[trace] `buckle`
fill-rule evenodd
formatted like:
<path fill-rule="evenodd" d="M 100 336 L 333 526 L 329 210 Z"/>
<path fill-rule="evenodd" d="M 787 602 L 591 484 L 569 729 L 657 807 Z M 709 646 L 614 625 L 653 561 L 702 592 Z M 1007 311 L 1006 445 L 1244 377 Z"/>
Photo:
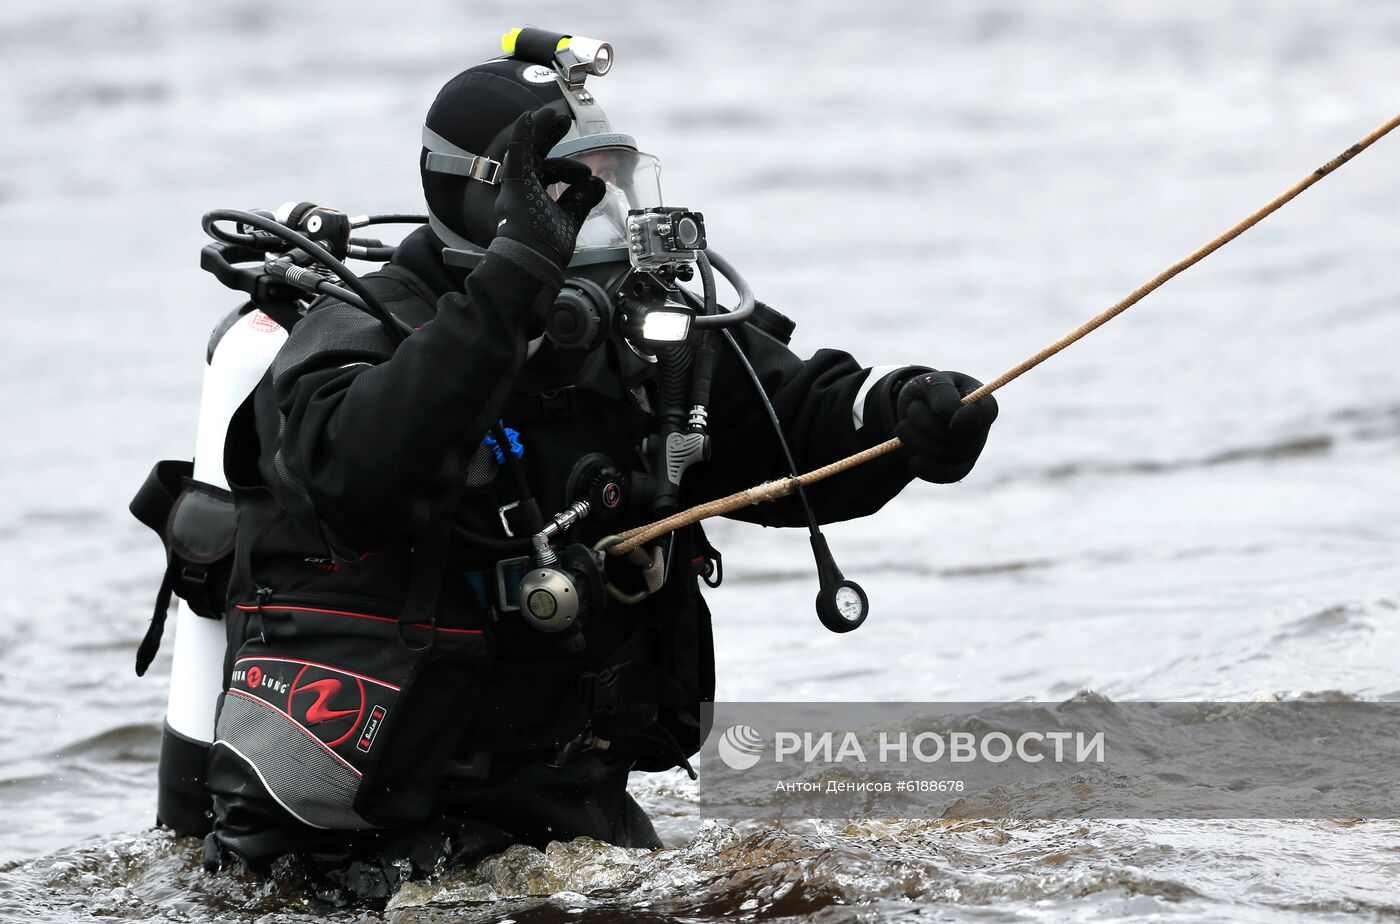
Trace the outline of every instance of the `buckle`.
<path fill-rule="evenodd" d="M 566 388 L 543 391 L 539 393 L 539 408 L 542 419 L 549 420 L 564 418 L 573 415 L 574 386 L 566 386 Z"/>
<path fill-rule="evenodd" d="M 423 166 L 429 171 L 466 177 L 491 185 L 498 185 L 502 163 L 463 149 L 444 138 L 425 125 L 422 130 L 422 146 L 429 150 Z"/>
<path fill-rule="evenodd" d="M 498 185 L 502 163 L 482 155 L 470 155 L 429 151 L 424 165 L 428 171 L 459 176 L 479 181 L 489 185 Z"/>
<path fill-rule="evenodd" d="M 495 566 L 496 582 L 496 605 L 501 612 L 519 612 L 519 586 L 530 566 L 531 559 L 528 555 L 498 561 Z"/>
<path fill-rule="evenodd" d="M 621 698 L 622 686 L 620 682 L 624 665 L 613 665 L 596 672 L 581 675 L 578 682 L 578 692 L 586 713 L 589 717 L 611 715 L 617 711 Z"/>
<path fill-rule="evenodd" d="M 490 185 L 497 185 L 502 163 L 481 155 L 474 156 L 466 176 Z"/>
<path fill-rule="evenodd" d="M 207 567 L 201 564 L 181 563 L 178 572 L 178 583 L 184 588 L 188 588 L 192 591 L 196 589 L 202 592 L 207 592 L 207 587 L 209 576 Z"/>

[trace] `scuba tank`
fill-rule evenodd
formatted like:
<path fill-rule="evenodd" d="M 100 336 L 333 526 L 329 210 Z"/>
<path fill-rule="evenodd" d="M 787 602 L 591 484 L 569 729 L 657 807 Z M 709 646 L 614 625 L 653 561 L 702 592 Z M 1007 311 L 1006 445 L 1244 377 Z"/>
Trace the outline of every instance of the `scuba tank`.
<path fill-rule="evenodd" d="M 215 227 L 218 212 L 206 216 L 205 229 L 217 242 L 203 248 L 200 265 L 228 287 L 246 293 L 251 299 L 225 316 L 213 330 L 207 351 L 193 461 L 168 460 L 157 463 L 129 506 L 134 516 L 161 536 L 168 561 L 149 628 L 136 656 L 136 674 L 144 675 L 159 648 L 172 596 L 178 597 L 170 686 L 159 761 L 157 821 L 181 836 L 208 833 L 210 799 L 205 780 L 227 645 L 223 616 L 234 542 L 235 512 L 224 466 L 226 454 L 239 448 L 225 445 L 232 419 L 257 386 L 315 293 L 330 293 L 356 304 L 362 298 L 327 281 L 329 264 L 361 285 L 339 260 L 348 256 L 382 263 L 394 252 L 377 240 L 350 238 L 350 228 L 379 223 L 422 223 L 420 216 L 384 215 L 353 219 L 335 210 L 300 202 L 272 212 L 242 212 L 236 232 Z"/>
<path fill-rule="evenodd" d="M 215 704 L 222 690 L 221 675 L 226 643 L 222 620 L 194 613 L 190 603 L 183 599 L 178 604 L 168 703 L 162 738 L 159 772 L 158 822 L 173 828 L 178 834 L 197 833 L 203 828 L 208 796 L 204 788 L 204 770 L 214 733 Z M 287 337 L 287 332 L 264 312 L 255 309 L 242 314 L 222 332 L 217 330 L 203 379 L 192 480 L 227 491 L 223 465 L 225 439 L 232 415 L 253 390 Z M 222 513 L 230 518 L 228 533 L 232 535 L 232 502 Z"/>

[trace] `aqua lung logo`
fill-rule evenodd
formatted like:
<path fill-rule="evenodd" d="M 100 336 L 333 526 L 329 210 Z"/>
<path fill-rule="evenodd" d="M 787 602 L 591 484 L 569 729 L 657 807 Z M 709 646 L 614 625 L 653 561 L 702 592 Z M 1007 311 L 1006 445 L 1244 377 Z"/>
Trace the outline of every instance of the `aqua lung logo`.
<path fill-rule="evenodd" d="M 387 715 L 387 706 L 371 701 L 397 688 L 379 681 L 324 665 L 276 658 L 260 659 L 256 664 L 242 658 L 232 673 L 232 684 L 245 686 L 254 696 L 288 716 L 306 732 L 330 748 L 352 745 L 363 754 L 370 751 Z M 376 687 L 371 696 L 367 685 Z"/>
<path fill-rule="evenodd" d="M 759 732 L 750 726 L 741 724 L 729 727 L 720 738 L 718 744 L 718 754 L 726 765 L 735 770 L 747 770 L 756 765 L 762 757 L 764 748 L 764 741 Z"/>
<path fill-rule="evenodd" d="M 307 665 L 302 667 L 290 685 L 285 711 L 330 748 L 349 740 L 359 726 L 365 711 L 365 695 L 364 684 L 359 678 L 317 666 Z"/>
<path fill-rule="evenodd" d="M 288 691 L 288 683 L 281 677 L 268 671 L 257 665 L 253 665 L 245 669 L 240 668 L 233 671 L 231 679 L 234 684 L 243 683 L 251 690 L 263 696 L 267 694 L 282 694 Z"/>

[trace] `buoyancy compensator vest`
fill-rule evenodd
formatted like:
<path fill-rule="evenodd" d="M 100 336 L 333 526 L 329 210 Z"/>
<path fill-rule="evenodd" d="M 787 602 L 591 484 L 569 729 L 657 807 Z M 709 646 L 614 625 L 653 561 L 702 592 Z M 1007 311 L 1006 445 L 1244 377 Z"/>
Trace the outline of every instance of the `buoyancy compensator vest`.
<path fill-rule="evenodd" d="M 710 560 L 698 529 L 671 538 L 658 553 L 663 573 L 650 597 L 631 604 L 612 598 L 606 586 L 636 590 L 636 567 L 620 561 L 605 567 L 591 545 L 606 534 L 647 520 L 646 506 L 628 508 L 627 471 L 643 465 L 638 448 L 652 421 L 622 370 L 631 349 L 614 340 L 563 375 L 527 371 L 503 408 L 497 434 L 475 449 L 451 523 L 453 538 L 435 559 L 421 536 L 395 535 L 366 548 L 339 543 L 277 463 L 280 418 L 265 386 L 234 423 L 239 442 L 261 446 L 258 465 L 229 466 L 239 516 L 236 563 L 230 591 L 228 655 L 212 765 L 220 817 L 252 787 L 264 789 L 283 811 L 312 828 L 361 829 L 414 823 L 428 817 L 441 785 L 488 792 L 498 774 L 525 761 L 563 765 L 590 748 L 603 748 L 645 770 L 683 765 L 704 739 L 701 704 L 713 697 L 713 652 L 708 615 L 698 594 L 695 560 Z M 388 312 L 417 328 L 432 319 L 437 293 L 399 264 L 363 279 Z M 434 585 L 431 624 L 408 620 L 421 581 Z M 569 536 L 540 555 L 539 536 L 554 525 Z M 533 511 L 564 511 L 543 528 Z M 346 306 L 325 303 L 312 312 L 343 312 Z M 551 625 L 576 599 L 575 616 Z M 290 361 L 315 347 L 299 343 Z"/>
<path fill-rule="evenodd" d="M 538 631 L 536 594 L 519 592 L 534 563 L 528 534 L 540 524 L 524 511 L 558 511 L 582 501 L 595 511 L 560 550 L 560 573 L 572 575 L 597 612 L 612 593 L 642 590 L 636 567 L 616 561 L 605 572 L 589 545 L 605 535 L 647 519 L 645 506 L 627 513 L 633 471 L 646 468 L 638 447 L 651 422 L 643 380 L 651 365 L 619 339 L 573 362 L 568 382 L 526 375 L 503 409 L 499 441 L 488 433 L 472 465 L 446 554 L 426 567 L 455 576 L 437 587 L 432 626 L 404 622 L 403 586 L 414 564 L 407 549 L 384 548 L 347 556 L 329 545 L 314 512 L 286 494 L 275 498 L 258 473 L 257 448 L 276 433 L 258 434 L 255 387 L 288 339 L 284 328 L 250 302 L 221 322 L 212 339 L 196 463 L 158 463 L 131 508 L 166 541 L 168 567 L 137 669 L 143 673 L 156 651 L 170 594 L 181 598 L 160 779 L 159 820 L 184 835 L 208 830 L 210 818 L 206 771 L 215 739 L 214 763 L 249 775 L 294 818 L 314 828 L 349 829 L 403 824 L 427 815 L 444 772 L 450 785 L 482 787 L 495 767 L 536 759 L 563 761 L 589 746 L 617 747 L 641 770 L 683 765 L 705 736 L 699 705 L 713 697 L 713 650 L 707 614 L 694 575 L 716 557 L 697 529 L 669 539 L 651 598 L 641 605 L 613 604 L 617 619 L 584 619 L 581 630 L 552 639 Z M 391 264 L 362 280 L 393 316 L 413 328 L 430 318 L 435 292 L 413 274 Z M 306 298 L 272 304 L 263 274 L 246 288 L 294 326 L 310 307 Z"/>

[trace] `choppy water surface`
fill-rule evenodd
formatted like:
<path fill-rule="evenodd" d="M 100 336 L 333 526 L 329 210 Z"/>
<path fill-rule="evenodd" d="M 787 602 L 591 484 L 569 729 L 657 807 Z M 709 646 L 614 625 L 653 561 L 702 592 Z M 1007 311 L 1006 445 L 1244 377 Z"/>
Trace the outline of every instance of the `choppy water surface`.
<path fill-rule="evenodd" d="M 1400 140 L 1391 138 L 1123 318 L 1001 393 L 1003 412 L 982 465 L 957 487 L 914 486 L 879 517 L 830 530 L 842 567 L 871 591 L 875 615 L 853 636 L 828 635 L 810 612 L 815 586 L 803 537 L 726 524 L 711 530 L 727 561 L 727 584 L 713 596 L 722 698 L 730 700 L 1064 700 L 1086 689 L 1113 700 L 1319 696 L 1395 699 L 1400 590 L 1400 280 Z M 361 213 L 417 208 L 417 127 L 434 91 L 453 71 L 491 54 L 495 35 L 522 17 L 515 5 L 58 3 L 8 5 L 0 17 L 0 228 L 4 238 L 0 402 L 0 919 L 359 920 L 377 917 L 314 907 L 293 889 L 202 875 L 190 845 L 149 830 L 166 659 L 140 683 L 129 668 L 161 566 L 155 542 L 124 509 L 152 460 L 190 453 L 205 336 L 232 298 L 197 269 L 201 212 L 309 198 Z M 669 200 L 704 210 L 713 244 L 743 267 L 763 298 L 800 321 L 795 347 L 844 346 L 868 364 L 917 361 L 991 377 L 1251 210 L 1394 112 L 1400 9 L 1381 4 L 869 3 L 715 4 L 691 18 L 653 4 L 531 4 L 530 21 L 611 39 L 620 63 L 594 88 L 615 122 L 663 159 Z M 1400 827 L 1391 822 L 876 822 L 729 825 L 701 818 L 688 783 L 666 774 L 635 781 L 669 848 L 653 855 L 583 843 L 509 852 L 472 871 L 402 892 L 386 914 L 397 920 L 901 920 L 1326 919 L 1400 916 Z"/>

